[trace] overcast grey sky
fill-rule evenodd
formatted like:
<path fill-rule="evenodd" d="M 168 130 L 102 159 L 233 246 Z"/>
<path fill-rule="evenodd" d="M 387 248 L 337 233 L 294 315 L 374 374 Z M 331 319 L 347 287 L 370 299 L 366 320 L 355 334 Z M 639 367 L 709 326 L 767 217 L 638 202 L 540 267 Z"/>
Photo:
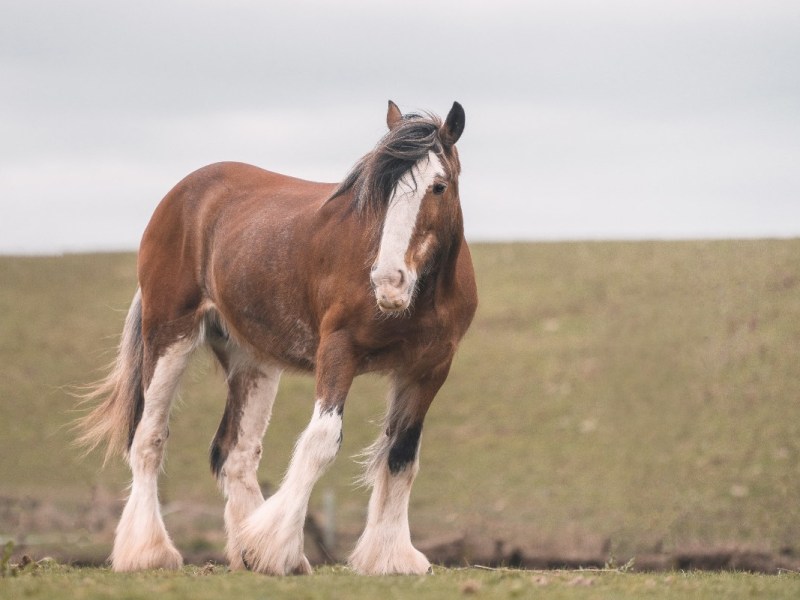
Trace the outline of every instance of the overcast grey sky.
<path fill-rule="evenodd" d="M 468 124 L 459 146 L 463 165 L 461 193 L 469 239 L 533 239 L 800 236 L 800 3 L 796 0 L 632 0 L 426 1 L 380 2 L 363 0 L 278 2 L 234 0 L 117 2 L 108 0 L 5 0 L 0 7 L 0 253 L 134 249 L 158 200 L 188 172 L 213 161 L 238 160 L 309 179 L 338 181 L 383 133 L 387 98 L 395 100 L 405 111 L 423 109 L 445 114 L 454 99 L 464 105 Z"/>

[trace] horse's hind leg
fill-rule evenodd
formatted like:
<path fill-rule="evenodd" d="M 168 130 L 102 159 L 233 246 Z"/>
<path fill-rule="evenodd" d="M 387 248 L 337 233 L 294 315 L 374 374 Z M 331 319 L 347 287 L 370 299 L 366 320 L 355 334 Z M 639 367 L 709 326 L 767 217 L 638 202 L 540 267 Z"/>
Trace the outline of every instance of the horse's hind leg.
<path fill-rule="evenodd" d="M 262 452 L 262 440 L 268 425 L 282 370 L 273 365 L 230 364 L 242 351 L 227 345 L 212 344 L 214 351 L 226 371 L 229 391 L 225 411 L 211 447 L 211 467 L 226 497 L 226 503 L 224 516 L 227 535 L 226 552 L 231 569 L 243 568 L 241 545 L 239 541 L 239 531 L 242 523 L 264 500 L 258 483 L 257 472 Z"/>
<path fill-rule="evenodd" d="M 425 574 L 431 567 L 426 557 L 412 545 L 408 517 L 408 507 L 412 485 L 419 469 L 419 445 L 424 418 L 432 400 L 445 379 L 449 368 L 449 363 L 443 367 L 415 380 L 399 377 L 395 378 L 391 392 L 385 430 L 368 450 L 369 458 L 365 479 L 373 488 L 369 504 L 366 527 L 349 559 L 352 568 L 362 574 L 378 575 L 393 574 Z"/>
<path fill-rule="evenodd" d="M 144 405 L 129 451 L 129 462 L 132 473 L 131 491 L 117 528 L 111 560 L 115 571 L 129 571 L 153 568 L 179 568 L 184 561 L 167 534 L 160 511 L 157 487 L 157 480 L 168 435 L 168 421 L 171 404 L 181 375 L 185 368 L 194 345 L 194 337 L 190 330 L 179 333 L 171 326 L 169 333 L 149 335 L 145 318 L 144 353 Z"/>

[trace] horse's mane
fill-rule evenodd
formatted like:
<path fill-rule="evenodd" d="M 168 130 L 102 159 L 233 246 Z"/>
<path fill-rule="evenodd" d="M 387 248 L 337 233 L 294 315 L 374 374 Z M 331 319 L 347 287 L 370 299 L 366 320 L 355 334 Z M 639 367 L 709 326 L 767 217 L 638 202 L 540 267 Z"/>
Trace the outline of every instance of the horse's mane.
<path fill-rule="evenodd" d="M 402 121 L 385 135 L 371 152 L 360 159 L 330 197 L 330 201 L 352 190 L 354 207 L 360 212 L 377 212 L 388 203 L 391 194 L 401 178 L 420 160 L 428 155 L 430 151 L 441 155 L 442 145 L 438 133 L 442 123 L 437 116 L 429 114 L 409 114 L 403 116 Z"/>

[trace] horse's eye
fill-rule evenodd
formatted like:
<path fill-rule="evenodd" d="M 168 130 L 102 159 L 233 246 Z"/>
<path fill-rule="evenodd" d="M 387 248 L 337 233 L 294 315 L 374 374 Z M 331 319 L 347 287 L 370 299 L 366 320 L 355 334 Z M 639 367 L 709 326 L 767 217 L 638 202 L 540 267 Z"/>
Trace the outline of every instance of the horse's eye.
<path fill-rule="evenodd" d="M 447 188 L 447 186 L 445 183 L 437 182 L 438 183 L 434 183 L 432 190 L 435 195 L 442 195 Z"/>

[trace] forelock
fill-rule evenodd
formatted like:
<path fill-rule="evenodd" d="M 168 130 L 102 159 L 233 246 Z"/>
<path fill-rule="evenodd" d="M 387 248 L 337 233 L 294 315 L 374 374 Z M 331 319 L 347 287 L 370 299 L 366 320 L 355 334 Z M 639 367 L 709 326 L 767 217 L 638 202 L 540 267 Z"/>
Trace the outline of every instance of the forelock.
<path fill-rule="evenodd" d="M 352 189 L 355 207 L 359 212 L 368 211 L 379 211 L 387 204 L 392 192 L 402 177 L 419 161 L 426 157 L 431 150 L 438 156 L 443 155 L 443 147 L 439 135 L 441 120 L 433 114 L 410 114 L 404 115 L 400 123 L 383 137 L 372 151 L 361 159 L 332 194 L 331 200 Z"/>

